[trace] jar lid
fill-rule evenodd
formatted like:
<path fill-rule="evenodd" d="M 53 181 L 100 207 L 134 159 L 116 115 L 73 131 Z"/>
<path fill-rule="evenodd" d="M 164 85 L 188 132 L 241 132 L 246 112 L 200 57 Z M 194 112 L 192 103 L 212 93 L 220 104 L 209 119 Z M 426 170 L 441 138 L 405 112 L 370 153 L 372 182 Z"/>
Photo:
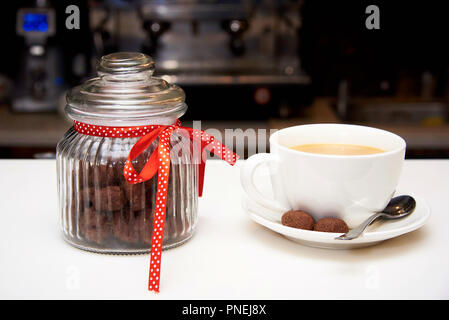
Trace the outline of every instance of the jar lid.
<path fill-rule="evenodd" d="M 98 67 L 98 73 L 99 77 L 91 79 L 69 91 L 67 97 L 66 114 L 73 120 L 91 124 L 123 126 L 149 124 L 171 124 L 178 118 L 184 114 L 187 108 L 184 91 L 179 87 L 164 80 L 153 76 L 154 68 L 154 62 L 152 58 L 142 53 L 126 52 L 120 52 L 103 56 Z"/>

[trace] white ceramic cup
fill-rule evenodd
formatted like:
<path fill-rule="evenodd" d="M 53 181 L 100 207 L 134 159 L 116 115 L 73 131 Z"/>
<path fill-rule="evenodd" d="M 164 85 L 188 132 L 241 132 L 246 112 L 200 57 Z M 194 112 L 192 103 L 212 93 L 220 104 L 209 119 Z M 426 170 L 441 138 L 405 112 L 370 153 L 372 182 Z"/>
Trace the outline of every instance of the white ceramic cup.
<path fill-rule="evenodd" d="M 370 215 L 385 208 L 395 191 L 400 175 L 405 154 L 406 143 L 400 136 L 384 130 L 363 126 L 340 124 L 312 124 L 291 127 L 276 131 L 270 138 L 270 152 L 253 155 L 244 163 L 241 173 L 241 181 L 244 189 L 250 198 L 268 209 L 282 213 L 291 209 L 308 211 L 316 220 L 325 217 L 340 217 L 353 229 Z M 368 155 L 332 155 L 308 153 L 290 149 L 294 146 L 306 144 L 348 144 L 368 146 L 384 150 L 386 152 Z M 258 167 L 263 164 L 269 164 L 274 199 L 262 193 L 254 183 L 254 175 Z"/>

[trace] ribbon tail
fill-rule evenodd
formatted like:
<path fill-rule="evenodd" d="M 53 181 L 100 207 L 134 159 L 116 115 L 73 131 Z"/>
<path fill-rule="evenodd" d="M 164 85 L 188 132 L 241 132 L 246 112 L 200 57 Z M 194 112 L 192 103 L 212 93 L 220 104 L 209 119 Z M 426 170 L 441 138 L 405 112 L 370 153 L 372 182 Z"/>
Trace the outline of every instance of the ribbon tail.
<path fill-rule="evenodd" d="M 161 132 L 157 153 L 158 165 L 158 177 L 153 227 L 151 244 L 149 276 L 148 283 L 148 290 L 151 291 L 159 292 L 161 261 L 161 255 L 163 244 L 163 237 L 165 225 L 166 206 L 168 185 L 170 168 L 170 138 L 174 128 L 168 128 Z"/>
<path fill-rule="evenodd" d="M 194 130 L 190 128 L 184 128 L 188 130 L 194 143 L 193 147 L 194 149 L 194 156 L 199 154 L 198 175 L 198 195 L 201 197 L 203 193 L 205 170 L 206 163 L 207 157 L 206 150 L 207 150 L 218 156 L 227 162 L 231 165 L 234 165 L 239 157 L 239 156 L 230 150 L 214 138 L 204 131 Z M 199 152 L 195 152 L 199 146 Z"/>
<path fill-rule="evenodd" d="M 198 191 L 199 197 L 201 197 L 203 192 L 204 181 L 205 171 L 206 162 L 202 160 L 198 167 L 199 172 L 198 183 Z"/>

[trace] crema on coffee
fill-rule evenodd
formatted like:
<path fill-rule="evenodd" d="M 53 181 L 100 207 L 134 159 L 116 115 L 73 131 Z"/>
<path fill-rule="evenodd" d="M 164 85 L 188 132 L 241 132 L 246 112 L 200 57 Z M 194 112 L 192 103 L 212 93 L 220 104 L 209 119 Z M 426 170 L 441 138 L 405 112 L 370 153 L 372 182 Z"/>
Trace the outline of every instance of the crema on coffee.
<path fill-rule="evenodd" d="M 385 150 L 369 146 L 349 144 L 329 144 L 324 143 L 320 144 L 306 144 L 289 147 L 294 150 L 310 153 L 320 154 L 337 155 L 365 155 L 376 154 L 385 152 Z"/>

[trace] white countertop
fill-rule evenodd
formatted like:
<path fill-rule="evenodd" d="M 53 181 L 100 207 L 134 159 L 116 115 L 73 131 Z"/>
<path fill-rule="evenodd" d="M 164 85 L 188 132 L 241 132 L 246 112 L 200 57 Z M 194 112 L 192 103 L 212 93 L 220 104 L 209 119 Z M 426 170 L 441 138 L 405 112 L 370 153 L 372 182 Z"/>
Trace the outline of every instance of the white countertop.
<path fill-rule="evenodd" d="M 198 228 L 194 237 L 182 246 L 164 251 L 162 261 L 161 293 L 157 294 L 147 291 L 148 255 L 121 256 L 90 253 L 72 247 L 61 239 L 56 199 L 56 172 L 54 160 L 0 160 L 0 289 L 0 299 L 94 298 L 103 299 L 344 299 L 423 299 L 449 299 L 449 214 L 446 203 L 449 196 L 449 160 L 422 160 L 406 161 L 399 188 L 410 191 L 426 199 L 432 210 L 432 216 L 424 227 L 411 233 L 368 248 L 349 250 L 329 250 L 306 247 L 290 241 L 250 220 L 241 208 L 242 189 L 239 178 L 239 162 L 235 168 L 216 160 L 211 160 L 207 163 L 204 195 L 200 201 Z"/>

